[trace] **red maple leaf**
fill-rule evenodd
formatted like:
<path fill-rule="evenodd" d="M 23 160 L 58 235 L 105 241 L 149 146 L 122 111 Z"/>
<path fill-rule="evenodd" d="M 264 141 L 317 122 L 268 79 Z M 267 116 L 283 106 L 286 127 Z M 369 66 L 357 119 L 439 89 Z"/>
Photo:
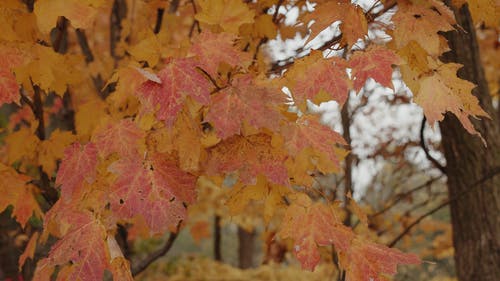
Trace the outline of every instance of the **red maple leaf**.
<path fill-rule="evenodd" d="M 392 50 L 378 46 L 374 46 L 362 51 L 356 51 L 349 61 L 349 65 L 352 69 L 352 77 L 354 77 L 354 88 L 357 92 L 364 86 L 367 79 L 372 78 L 383 86 L 394 89 L 392 82 L 392 71 L 393 73 L 392 65 L 400 64 L 400 58 Z"/>
<path fill-rule="evenodd" d="M 314 203 L 306 194 L 296 194 L 293 202 L 287 209 L 279 234 L 283 238 L 290 238 L 294 240 L 294 253 L 304 269 L 313 270 L 320 260 L 318 246 L 334 245 L 339 254 L 342 267 L 347 272 L 348 280 L 359 281 L 365 281 L 372 280 L 381 281 L 380 276 L 396 274 L 397 264 L 419 264 L 420 260 L 416 255 L 403 253 L 396 249 L 392 249 L 385 246 L 368 241 L 353 233 L 351 229 L 343 225 L 340 220 L 327 205 L 320 203 Z"/>
<path fill-rule="evenodd" d="M 278 89 L 269 86 L 256 84 L 252 82 L 255 78 L 250 75 L 245 75 L 234 79 L 231 86 L 214 95 L 211 100 L 211 105 L 205 120 L 214 125 L 218 136 L 224 139 L 236 134 L 240 134 L 244 121 L 256 128 L 268 128 L 273 130 L 277 129 L 282 118 L 278 107 L 284 105 L 286 101 L 286 96 Z"/>
<path fill-rule="evenodd" d="M 310 147 L 322 154 L 327 155 L 328 159 L 337 165 L 340 165 L 340 161 L 337 154 L 334 149 L 337 144 L 346 145 L 345 141 L 341 135 L 330 128 L 320 123 L 315 116 L 309 115 L 302 115 L 295 123 L 286 125 L 280 129 L 285 139 L 285 148 L 289 151 L 291 155 L 295 156 L 303 150 Z"/>
<path fill-rule="evenodd" d="M 347 64 L 345 60 L 336 57 L 325 59 L 320 51 L 313 51 L 310 55 L 303 59 L 299 60 L 286 72 L 285 77 L 292 86 L 291 91 L 296 105 L 303 108 L 307 99 L 314 100 L 323 90 L 328 96 L 328 98 L 335 100 L 341 105 L 345 102 L 351 83 L 346 72 Z"/>
<path fill-rule="evenodd" d="M 61 185 L 61 195 L 63 199 L 68 200 L 70 199 L 75 190 L 82 186 L 82 181 L 85 180 L 89 183 L 93 182 L 95 178 L 97 161 L 97 149 L 94 143 L 89 143 L 83 146 L 79 143 L 73 143 L 72 145 L 65 149 L 62 161 L 56 177 L 56 185 Z"/>
<path fill-rule="evenodd" d="M 225 63 L 233 67 L 237 66 L 244 67 L 245 64 L 251 61 L 251 57 L 249 53 L 240 51 L 234 45 L 234 41 L 238 38 L 234 35 L 226 33 L 214 33 L 204 30 L 201 34 L 197 36 L 195 41 L 191 48 L 191 52 L 195 54 L 200 62 L 200 67 L 214 77 L 217 75 L 217 70 L 220 64 Z"/>
<path fill-rule="evenodd" d="M 63 268 L 58 275 L 58 280 L 79 280 L 86 281 L 103 280 L 104 270 L 109 267 L 108 257 L 106 253 L 107 248 L 104 241 L 106 237 L 106 231 L 102 224 L 93 217 L 92 213 L 86 211 L 81 212 L 73 212 L 67 216 L 70 220 L 71 226 L 67 232 L 51 249 L 47 258 L 45 258 L 38 263 L 33 280 L 48 280 L 56 266 L 69 266 Z"/>
<path fill-rule="evenodd" d="M 414 254 L 410 254 L 404 253 L 396 249 L 364 240 L 358 236 L 353 240 L 349 249 L 346 253 L 346 256 L 340 259 L 341 265 L 346 271 L 346 276 L 348 280 L 359 281 L 366 281 L 370 280 L 375 281 L 380 281 L 387 280 L 384 276 L 389 275 L 393 275 L 397 273 L 397 264 L 420 264 L 420 259 Z"/>
<path fill-rule="evenodd" d="M 116 123 L 110 123 L 103 127 L 94 135 L 92 139 L 96 146 L 100 154 L 104 157 L 106 157 L 113 153 L 117 153 L 122 157 L 130 156 L 138 153 L 139 149 L 139 141 L 146 135 L 131 119 L 123 119 Z"/>
<path fill-rule="evenodd" d="M 184 203 L 193 203 L 195 200 L 195 187 L 196 177 L 181 170 L 175 161 L 169 155 L 163 154 L 155 154 L 151 158 L 144 161 L 138 157 L 126 159 L 122 159 L 112 164 L 109 169 L 119 176 L 111 187 L 109 197 L 111 208 L 119 219 L 129 219 L 139 215 L 143 217 L 149 228 L 152 233 L 163 233 L 168 230 L 175 231 L 178 223 L 186 218 L 187 213 Z"/>
<path fill-rule="evenodd" d="M 1 47 L 0 50 L 0 107 L 5 103 L 10 103 L 14 102 L 19 104 L 20 97 L 19 90 L 19 86 L 14 75 L 12 71 L 13 68 L 21 65 L 23 61 L 21 52 L 13 48 L 5 47 Z"/>
<path fill-rule="evenodd" d="M 270 135 L 262 134 L 253 135 L 246 137 L 236 135 L 225 140 L 209 150 L 209 157 L 206 168 L 208 174 L 215 174 L 237 172 L 239 173 L 239 179 L 246 184 L 255 184 L 257 175 L 264 175 L 272 182 L 278 184 L 289 185 L 289 178 L 286 168 L 283 164 L 287 157 L 284 151 L 278 148 L 272 147 Z"/>
<path fill-rule="evenodd" d="M 167 126 L 172 126 L 179 112 L 182 108 L 183 102 L 188 95 L 201 104 L 205 105 L 209 103 L 209 96 L 211 91 L 212 85 L 197 67 L 199 65 L 194 58 L 186 58 L 176 59 L 170 58 L 164 68 L 156 75 L 160 78 L 161 83 L 149 80 L 144 83 L 138 88 L 137 93 L 141 101 L 150 107 L 156 109 L 157 106 L 156 117 L 160 120 L 164 120 Z"/>

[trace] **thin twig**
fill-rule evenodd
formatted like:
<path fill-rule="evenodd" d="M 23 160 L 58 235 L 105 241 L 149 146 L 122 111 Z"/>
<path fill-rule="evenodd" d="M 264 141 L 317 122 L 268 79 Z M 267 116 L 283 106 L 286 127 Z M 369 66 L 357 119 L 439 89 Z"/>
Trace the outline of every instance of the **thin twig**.
<path fill-rule="evenodd" d="M 207 77 L 214 86 L 216 88 L 215 91 L 216 92 L 220 91 L 222 89 L 226 87 L 220 87 L 217 83 L 214 78 L 210 76 L 210 74 L 200 67 L 196 67 L 203 75 Z M 212 94 L 215 92 L 211 93 Z"/>
<path fill-rule="evenodd" d="M 268 75 L 280 73 L 284 70 L 292 66 L 297 58 L 293 55 L 292 57 L 277 61 L 273 64 L 271 68 L 268 72 Z M 389 3 L 381 10 L 374 14 L 367 13 L 365 14 L 368 23 L 372 23 L 377 18 L 384 14 L 396 6 L 397 2 L 393 1 L 394 2 Z M 342 34 L 341 34 L 327 41 L 322 45 L 315 50 L 325 51 L 331 48 L 335 45 L 340 43 L 342 39 Z M 294 53 L 298 54 L 305 51 L 304 47 L 299 47 L 301 48 L 296 49 Z M 341 46 L 340 50 L 341 49 L 346 46 Z"/>
<path fill-rule="evenodd" d="M 164 8 L 161 8 L 157 9 L 157 14 L 156 21 L 154 29 L 154 34 L 158 34 L 160 32 L 162 24 L 163 16 L 165 11 Z"/>
<path fill-rule="evenodd" d="M 77 39 L 80 47 L 85 58 L 85 60 L 87 64 L 92 62 L 94 61 L 94 57 L 92 52 L 89 46 L 87 38 L 84 30 L 77 28 L 76 31 Z"/>
<path fill-rule="evenodd" d="M 178 237 L 179 232 L 181 223 L 179 223 L 176 232 L 171 232 L 168 238 L 163 247 L 154 252 L 150 253 L 146 258 L 138 263 L 134 266 L 132 268 L 131 273 L 132 271 L 132 276 L 136 276 L 143 271 L 151 264 L 158 259 L 163 256 L 169 251 L 177 237 Z"/>
<path fill-rule="evenodd" d="M 200 33 L 201 33 L 201 30 L 200 25 L 198 20 L 194 19 L 193 24 L 191 26 L 188 37 L 191 38 L 193 34 L 194 28 L 197 27 L 197 32 Z M 197 14 L 197 10 L 196 5 L 194 1 L 194 0 L 189 1 L 191 2 L 193 9 L 194 14 Z"/>
<path fill-rule="evenodd" d="M 412 193 L 417 191 L 430 185 L 444 176 L 445 175 L 441 175 L 437 177 L 435 177 L 430 179 L 424 183 L 410 190 L 403 193 L 398 193 L 400 194 L 395 195 L 395 199 L 388 205 L 384 208 L 371 215 L 369 215 L 370 220 L 371 219 L 380 215 L 384 213 L 393 207 L 402 200 L 406 198 L 412 194 Z"/>
<path fill-rule="evenodd" d="M 272 21 L 275 23 L 277 23 L 277 19 L 279 14 L 279 8 L 280 8 L 284 1 L 285 0 L 279 0 L 277 4 L 276 3 L 276 7 L 273 15 Z"/>
<path fill-rule="evenodd" d="M 439 205 L 427 212 L 422 215 L 404 229 L 397 237 L 387 244 L 390 247 L 392 247 L 407 234 L 409 233 L 412 228 L 418 224 L 424 219 L 429 216 L 433 214 L 442 208 L 448 205 L 453 201 L 459 200 L 464 196 L 475 190 L 479 186 L 483 183 L 497 175 L 500 174 L 500 167 L 496 167 L 487 174 L 477 181 L 470 185 L 466 192 L 464 192 L 455 197 L 445 201 Z"/>
<path fill-rule="evenodd" d="M 437 168 L 444 174 L 446 174 L 446 167 L 442 166 L 435 158 L 430 155 L 428 148 L 427 148 L 425 143 L 424 132 L 426 122 L 426 118 L 425 115 L 422 119 L 420 131 L 420 145 L 422 148 L 425 154 L 427 159 Z"/>

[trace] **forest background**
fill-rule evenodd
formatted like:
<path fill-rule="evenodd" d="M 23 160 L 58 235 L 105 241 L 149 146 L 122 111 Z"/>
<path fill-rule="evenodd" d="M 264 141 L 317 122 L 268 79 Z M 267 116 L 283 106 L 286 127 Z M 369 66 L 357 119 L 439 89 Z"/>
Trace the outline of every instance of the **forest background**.
<path fill-rule="evenodd" d="M 414 264 L 400 267 L 394 280 L 496 280 L 500 260 L 499 179 L 500 166 L 499 91 L 499 2 L 494 0 L 470 1 L 405 0 L 397 1 L 298 1 L 180 0 L 164 1 L 116 0 L 112 1 L 10 0 L 0 3 L 0 17 L 5 24 L 0 39 L 1 164 L 0 175 L 0 279 L 15 280 L 112 280 L 164 280 L 266 280 L 385 280 L 396 273 L 397 264 Z"/>

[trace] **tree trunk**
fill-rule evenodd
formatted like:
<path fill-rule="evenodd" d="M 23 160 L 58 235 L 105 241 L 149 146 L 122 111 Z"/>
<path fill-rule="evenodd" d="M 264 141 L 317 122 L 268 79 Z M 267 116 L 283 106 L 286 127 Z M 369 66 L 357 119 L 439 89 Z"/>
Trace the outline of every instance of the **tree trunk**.
<path fill-rule="evenodd" d="M 465 31 L 448 32 L 447 36 L 452 51 L 445 54 L 442 59 L 447 62 L 457 62 L 463 64 L 464 68 L 459 71 L 459 76 L 474 83 L 478 86 L 473 92 L 478 98 L 483 109 L 488 112 L 492 119 L 473 120 L 476 129 L 486 141 L 488 147 L 485 147 L 479 137 L 467 133 L 457 119 L 449 113 L 440 125 L 442 133 L 442 143 L 447 164 L 448 188 L 451 201 L 450 206 L 453 231 L 453 242 L 455 249 L 455 259 L 457 275 L 460 281 L 497 281 L 500 275 L 500 174 L 493 174 L 500 166 L 500 125 L 492 105 L 491 99 L 480 60 L 474 27 L 466 4 L 460 9 L 454 11 L 458 22 Z"/>
<path fill-rule="evenodd" d="M 241 269 L 245 269 L 253 267 L 253 255 L 254 251 L 255 239 L 256 234 L 255 231 L 248 231 L 241 227 L 238 227 L 238 236 L 239 246 L 238 250 L 239 266 Z"/>

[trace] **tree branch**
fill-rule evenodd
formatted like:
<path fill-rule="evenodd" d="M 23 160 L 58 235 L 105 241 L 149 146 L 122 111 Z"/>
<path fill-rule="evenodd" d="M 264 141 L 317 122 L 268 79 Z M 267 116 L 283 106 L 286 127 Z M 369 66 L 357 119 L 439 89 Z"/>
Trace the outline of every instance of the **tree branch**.
<path fill-rule="evenodd" d="M 215 215 L 214 222 L 214 238 L 213 236 L 214 242 L 213 248 L 214 252 L 214 259 L 217 261 L 222 261 L 221 246 L 221 225 L 220 227 L 221 218 L 219 215 Z"/>
<path fill-rule="evenodd" d="M 440 176 L 433 178 L 430 179 L 424 183 L 410 190 L 403 193 L 399 193 L 395 195 L 396 200 L 395 198 L 389 205 L 382 209 L 371 215 L 369 215 L 370 220 L 371 219 L 380 215 L 384 213 L 393 207 L 402 200 L 406 198 L 412 194 L 412 193 L 417 191 L 428 186 L 434 182 L 438 180 L 444 176 L 445 175 L 440 175 Z"/>
<path fill-rule="evenodd" d="M 36 85 L 32 84 L 34 91 L 34 96 L 32 105 L 32 109 L 35 116 L 38 122 L 38 126 L 36 132 L 37 137 L 42 141 L 46 139 L 44 117 L 43 104 L 41 96 L 41 89 Z M 58 199 L 58 193 L 50 184 L 50 179 L 47 174 L 43 171 L 42 166 L 39 166 L 38 169 L 40 176 L 40 186 L 43 195 L 48 203 L 52 206 Z"/>
<path fill-rule="evenodd" d="M 500 173 L 500 167 L 496 167 L 480 179 L 472 184 L 467 190 L 467 191 L 460 194 L 454 198 L 445 201 L 439 205 L 417 218 L 414 222 L 409 225 L 395 238 L 391 242 L 387 244 L 390 247 L 392 247 L 407 234 L 409 233 L 412 228 L 418 224 L 424 219 L 429 216 L 433 214 L 453 201 L 461 199 L 464 196 L 475 190 L 479 186 L 483 183 L 487 181 Z"/>
<path fill-rule="evenodd" d="M 115 60 L 116 64 L 121 58 L 116 52 L 116 47 L 118 43 L 121 39 L 122 24 L 121 23 L 123 19 L 125 19 L 127 12 L 127 5 L 126 0 L 114 0 L 111 13 L 110 20 L 110 51 L 111 55 Z"/>
<path fill-rule="evenodd" d="M 138 263 L 134 266 L 132 268 L 131 273 L 132 271 L 132 276 L 136 276 L 143 271 L 151 264 L 158 259 L 166 254 L 170 249 L 178 236 L 180 229 L 180 227 L 181 223 L 179 222 L 176 232 L 174 232 L 170 233 L 169 237 L 165 243 L 163 247 L 154 252 L 150 254 L 143 260 Z"/>
<path fill-rule="evenodd" d="M 158 34 L 160 32 L 162 24 L 163 17 L 165 10 L 164 8 L 161 8 L 157 9 L 157 14 L 156 21 L 154 29 L 154 34 Z"/>
<path fill-rule="evenodd" d="M 275 74 L 279 73 L 294 64 L 294 62 L 297 58 L 294 56 L 292 57 L 275 62 L 270 69 L 267 74 Z M 372 14 L 368 11 L 365 15 L 368 23 L 371 23 L 375 21 L 375 19 L 386 13 L 386 12 L 395 7 L 397 3 L 396 1 L 392 1 L 386 5 L 381 10 L 376 13 Z M 333 46 L 340 43 L 342 38 L 342 34 L 341 34 L 329 40 L 324 43 L 319 47 L 316 50 L 324 51 L 329 49 Z M 295 50 L 295 55 L 305 51 L 304 47 L 301 47 Z M 345 47 L 346 46 L 342 46 L 341 49 Z"/>
<path fill-rule="evenodd" d="M 86 64 L 92 63 L 95 59 L 92 51 L 88 43 L 88 40 L 85 33 L 84 29 L 76 29 L 77 40 L 84 56 Z M 104 99 L 113 91 L 113 87 L 109 86 L 104 89 L 104 82 L 102 78 L 101 74 L 97 74 L 97 76 L 91 76 L 94 86 L 94 87 L 101 98 Z"/>
<path fill-rule="evenodd" d="M 439 163 L 435 158 L 430 155 L 428 148 L 427 148 L 425 143 L 424 132 L 426 122 L 426 118 L 425 115 L 422 119 L 420 130 L 420 145 L 422 148 L 425 154 L 427 159 L 437 168 L 444 174 L 446 174 L 446 168 Z"/>

